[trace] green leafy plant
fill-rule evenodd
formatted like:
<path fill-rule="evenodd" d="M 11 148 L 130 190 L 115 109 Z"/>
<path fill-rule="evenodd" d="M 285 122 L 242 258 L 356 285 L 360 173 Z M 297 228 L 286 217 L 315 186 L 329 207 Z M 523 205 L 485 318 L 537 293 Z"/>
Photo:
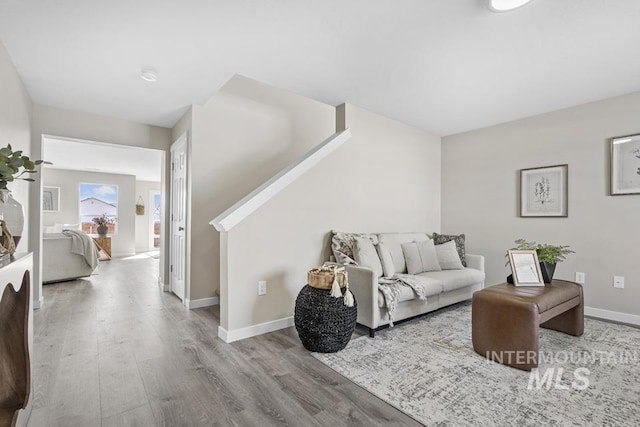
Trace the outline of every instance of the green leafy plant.
<path fill-rule="evenodd" d="M 516 245 L 518 245 L 510 250 L 535 250 L 537 254 L 539 262 L 547 262 L 552 264 L 556 264 L 559 262 L 564 261 L 569 254 L 576 253 L 567 245 L 557 245 L 541 244 L 534 242 L 529 242 L 524 239 L 519 239 L 515 240 Z M 505 256 L 507 257 L 507 263 L 504 265 L 509 265 L 508 256 L 508 252 Z"/>
<path fill-rule="evenodd" d="M 0 149 L 0 189 L 6 189 L 8 183 L 18 179 L 30 182 L 34 182 L 34 178 L 22 177 L 25 174 L 31 174 L 38 172 L 34 169 L 41 164 L 50 164 L 52 163 L 41 160 L 37 160 L 33 161 L 20 150 L 14 152 L 10 144 Z"/>
<path fill-rule="evenodd" d="M 115 218 L 108 217 L 106 213 L 103 213 L 103 214 L 97 217 L 92 218 L 92 222 L 99 226 L 108 226 L 109 224 L 113 224 L 117 221 L 116 220 Z"/>

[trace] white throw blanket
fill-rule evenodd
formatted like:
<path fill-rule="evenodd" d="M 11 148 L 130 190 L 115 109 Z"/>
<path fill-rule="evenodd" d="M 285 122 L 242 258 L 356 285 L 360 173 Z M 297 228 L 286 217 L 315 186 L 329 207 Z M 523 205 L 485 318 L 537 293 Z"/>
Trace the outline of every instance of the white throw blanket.
<path fill-rule="evenodd" d="M 62 230 L 63 234 L 72 238 L 71 252 L 79 255 L 83 257 L 88 266 L 94 269 L 98 266 L 98 251 L 91 237 L 81 231 L 75 230 Z"/>
<path fill-rule="evenodd" d="M 393 316 L 398 304 L 398 300 L 400 292 L 400 289 L 403 285 L 412 288 L 419 300 L 427 300 L 425 285 L 411 275 L 405 274 L 398 274 L 389 279 L 385 278 L 381 278 L 379 281 L 378 287 L 384 297 L 389 319 L 389 325 L 393 327 Z"/>

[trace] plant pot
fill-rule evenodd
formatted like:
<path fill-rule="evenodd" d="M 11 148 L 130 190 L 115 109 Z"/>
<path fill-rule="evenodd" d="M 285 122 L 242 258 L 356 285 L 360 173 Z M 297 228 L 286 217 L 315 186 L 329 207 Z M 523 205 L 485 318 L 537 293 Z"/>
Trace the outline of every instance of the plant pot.
<path fill-rule="evenodd" d="M 24 213 L 23 206 L 13 198 L 10 190 L 6 189 L 0 189 L 0 211 L 8 229 L 11 234 L 16 245 L 17 246 L 20 240 L 24 226 Z"/>
<path fill-rule="evenodd" d="M 544 282 L 548 284 L 552 281 L 556 266 L 556 263 L 540 262 L 540 266 Z"/>
<path fill-rule="evenodd" d="M 108 227 L 109 226 L 104 225 L 103 226 L 99 226 L 98 225 L 97 230 L 99 237 L 107 237 Z"/>

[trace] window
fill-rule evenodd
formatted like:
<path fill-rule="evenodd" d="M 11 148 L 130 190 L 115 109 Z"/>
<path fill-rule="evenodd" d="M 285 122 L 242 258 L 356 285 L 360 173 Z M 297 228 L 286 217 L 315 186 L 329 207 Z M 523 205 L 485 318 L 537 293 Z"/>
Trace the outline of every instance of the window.
<path fill-rule="evenodd" d="M 82 227 L 82 231 L 89 234 L 97 234 L 97 225 L 91 220 L 104 214 L 115 223 L 108 224 L 108 234 L 115 234 L 117 229 L 116 225 L 117 215 L 118 185 L 98 184 L 90 184 L 80 183 L 80 216 Z"/>
<path fill-rule="evenodd" d="M 160 218 L 161 210 L 161 195 L 158 193 L 154 193 L 153 196 L 153 248 L 158 249 L 160 248 L 160 236 L 161 216 Z"/>

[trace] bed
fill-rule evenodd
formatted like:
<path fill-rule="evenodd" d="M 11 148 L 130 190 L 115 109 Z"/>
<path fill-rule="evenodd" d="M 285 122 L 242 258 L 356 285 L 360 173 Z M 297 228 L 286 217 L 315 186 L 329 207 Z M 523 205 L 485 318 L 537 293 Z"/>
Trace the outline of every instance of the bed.
<path fill-rule="evenodd" d="M 43 283 L 50 283 L 71 280 L 82 277 L 90 276 L 95 269 L 89 265 L 84 256 L 72 252 L 73 236 L 62 233 L 45 233 L 43 236 L 43 246 L 42 275 Z M 92 248 L 97 251 L 92 240 L 91 241 Z"/>

